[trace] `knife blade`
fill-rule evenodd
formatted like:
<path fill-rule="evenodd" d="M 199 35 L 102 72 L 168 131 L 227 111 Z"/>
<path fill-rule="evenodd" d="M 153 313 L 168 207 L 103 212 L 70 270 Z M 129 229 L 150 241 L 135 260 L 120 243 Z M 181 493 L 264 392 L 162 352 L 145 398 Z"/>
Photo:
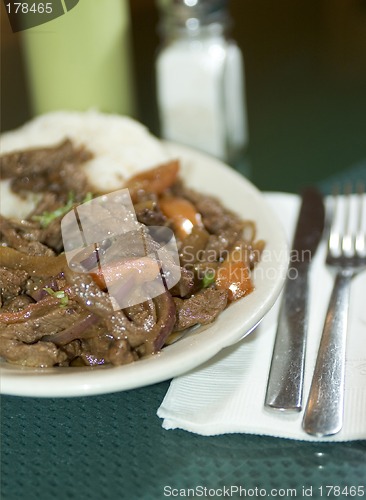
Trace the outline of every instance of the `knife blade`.
<path fill-rule="evenodd" d="M 286 410 L 301 411 L 305 360 L 306 341 L 308 325 L 309 291 L 309 274 L 312 258 L 315 253 L 322 236 L 324 227 L 325 211 L 323 200 L 321 194 L 317 189 L 310 187 L 302 191 L 302 201 L 292 246 L 290 263 L 284 288 L 281 305 L 265 400 L 265 406 L 279 410 Z"/>

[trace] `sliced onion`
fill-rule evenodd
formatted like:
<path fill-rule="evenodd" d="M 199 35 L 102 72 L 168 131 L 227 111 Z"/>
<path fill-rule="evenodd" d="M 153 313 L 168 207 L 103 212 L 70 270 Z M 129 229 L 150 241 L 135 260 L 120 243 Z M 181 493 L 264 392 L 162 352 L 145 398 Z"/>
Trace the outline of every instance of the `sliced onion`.
<path fill-rule="evenodd" d="M 74 324 L 64 330 L 53 335 L 49 335 L 42 337 L 42 341 L 52 342 L 55 344 L 60 346 L 65 345 L 76 339 L 82 338 L 88 328 L 96 324 L 100 321 L 100 317 L 92 313 L 85 316 L 80 320 Z"/>
<path fill-rule="evenodd" d="M 176 306 L 173 298 L 169 292 L 165 292 L 165 293 L 159 296 L 154 299 L 157 309 L 158 317 L 158 321 L 155 327 L 156 330 L 158 330 L 153 343 L 155 352 L 156 351 L 160 350 L 163 346 L 166 340 L 172 331 L 176 320 Z"/>
<path fill-rule="evenodd" d="M 2 266 L 14 269 L 19 269 L 27 271 L 32 276 L 43 277 L 58 276 L 67 266 L 65 254 L 61 254 L 55 257 L 51 256 L 35 256 L 29 255 L 9 247 L 0 247 L 0 260 Z"/>

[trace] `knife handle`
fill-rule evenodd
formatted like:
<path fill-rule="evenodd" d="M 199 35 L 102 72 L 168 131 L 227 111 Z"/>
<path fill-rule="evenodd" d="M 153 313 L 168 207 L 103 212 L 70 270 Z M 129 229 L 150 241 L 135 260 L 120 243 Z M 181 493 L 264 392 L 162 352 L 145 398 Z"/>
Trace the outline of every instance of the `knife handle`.
<path fill-rule="evenodd" d="M 309 295 L 308 274 L 308 266 L 304 267 L 295 268 L 298 274 L 292 279 L 288 278 L 286 282 L 282 299 L 277 330 L 269 376 L 265 401 L 265 405 L 271 408 L 279 410 L 285 410 L 302 411 L 302 400 L 305 358 L 306 339 L 308 322 L 308 299 Z"/>

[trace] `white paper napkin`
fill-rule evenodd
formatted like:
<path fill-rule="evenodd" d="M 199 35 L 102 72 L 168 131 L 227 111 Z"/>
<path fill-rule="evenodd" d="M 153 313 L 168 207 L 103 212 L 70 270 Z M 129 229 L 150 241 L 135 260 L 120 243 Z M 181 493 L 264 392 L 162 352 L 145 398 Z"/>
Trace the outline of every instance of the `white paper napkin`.
<path fill-rule="evenodd" d="M 366 438 L 366 276 L 364 272 L 355 278 L 352 285 L 347 351 L 345 407 L 344 427 L 339 434 L 326 438 L 316 438 L 308 435 L 301 428 L 303 413 L 286 413 L 264 408 L 264 400 L 276 329 L 279 300 L 257 328 L 247 337 L 239 343 L 223 350 L 213 359 L 196 369 L 173 380 L 165 397 L 157 413 L 163 420 L 163 428 L 168 429 L 178 428 L 204 435 L 214 435 L 228 433 L 248 433 L 311 441 L 344 441 Z M 304 389 L 304 403 L 306 402 L 333 280 L 331 273 L 324 267 L 325 251 L 324 241 L 320 246 L 313 260 L 310 277 L 310 294 L 311 298 Z M 295 195 L 276 193 L 266 193 L 266 199 L 283 222 L 291 243 L 300 203 L 299 197 Z"/>

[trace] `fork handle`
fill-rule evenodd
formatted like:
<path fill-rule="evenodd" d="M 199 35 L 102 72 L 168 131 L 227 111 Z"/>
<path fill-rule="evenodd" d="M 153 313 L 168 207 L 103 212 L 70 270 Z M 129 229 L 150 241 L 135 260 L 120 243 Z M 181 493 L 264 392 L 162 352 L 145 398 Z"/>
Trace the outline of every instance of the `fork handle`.
<path fill-rule="evenodd" d="M 346 343 L 350 289 L 353 272 L 348 270 L 342 270 L 337 273 L 329 304 L 322 335 L 308 399 L 303 420 L 303 429 L 309 434 L 317 436 L 326 436 L 336 434 L 341 430 L 343 422 L 344 392 Z"/>

